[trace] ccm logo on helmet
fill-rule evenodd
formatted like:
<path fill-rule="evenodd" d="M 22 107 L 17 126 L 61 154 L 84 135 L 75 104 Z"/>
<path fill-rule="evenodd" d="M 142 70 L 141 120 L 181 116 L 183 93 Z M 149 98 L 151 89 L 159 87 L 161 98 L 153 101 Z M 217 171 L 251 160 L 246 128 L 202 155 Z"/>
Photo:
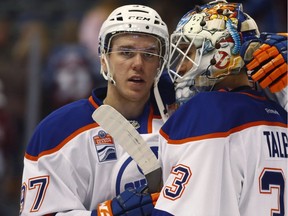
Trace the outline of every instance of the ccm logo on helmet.
<path fill-rule="evenodd" d="M 130 17 L 127 19 L 132 20 L 134 19 L 135 20 L 145 20 L 149 21 L 151 19 L 147 17 L 137 16 L 129 16 Z"/>

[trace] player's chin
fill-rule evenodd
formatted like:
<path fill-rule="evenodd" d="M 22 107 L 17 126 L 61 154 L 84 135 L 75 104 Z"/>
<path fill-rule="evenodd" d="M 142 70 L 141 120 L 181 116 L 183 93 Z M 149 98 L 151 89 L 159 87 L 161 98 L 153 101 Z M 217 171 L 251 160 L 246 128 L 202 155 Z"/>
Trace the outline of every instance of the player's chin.
<path fill-rule="evenodd" d="M 138 101 L 139 101 L 139 102 L 144 100 L 145 102 L 149 97 L 150 93 L 150 89 L 146 89 L 142 88 L 140 89 L 136 88 L 132 89 L 130 88 L 126 93 L 130 96 L 128 96 L 130 100 L 135 102 Z"/>

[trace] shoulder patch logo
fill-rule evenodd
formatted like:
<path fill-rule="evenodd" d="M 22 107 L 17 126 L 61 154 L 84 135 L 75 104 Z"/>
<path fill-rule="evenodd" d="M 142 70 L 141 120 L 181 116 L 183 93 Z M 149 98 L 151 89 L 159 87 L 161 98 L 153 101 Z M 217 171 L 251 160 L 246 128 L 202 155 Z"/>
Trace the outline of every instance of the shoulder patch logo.
<path fill-rule="evenodd" d="M 100 130 L 97 135 L 93 137 L 93 140 L 95 144 L 96 150 L 98 156 L 99 162 L 105 162 L 113 160 L 116 160 L 117 158 L 115 145 L 112 137 L 104 131 L 102 130 Z"/>

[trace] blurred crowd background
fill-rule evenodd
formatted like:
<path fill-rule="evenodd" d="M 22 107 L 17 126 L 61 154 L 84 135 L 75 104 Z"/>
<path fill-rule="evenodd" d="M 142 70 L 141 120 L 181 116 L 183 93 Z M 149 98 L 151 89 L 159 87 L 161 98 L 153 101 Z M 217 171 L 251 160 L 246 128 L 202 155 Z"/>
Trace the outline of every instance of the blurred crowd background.
<path fill-rule="evenodd" d="M 82 98 L 87 98 L 93 88 L 107 85 L 99 73 L 99 65 L 97 52 L 98 44 L 98 32 L 103 21 L 113 9 L 121 5 L 134 3 L 147 5 L 156 9 L 168 26 L 170 33 L 174 30 L 179 19 L 196 5 L 208 2 L 203 0 L 141 0 L 137 1 L 127 0 L 47 0 L 0 0 L 0 216 L 18 215 L 18 208 L 24 152 L 28 141 L 36 125 L 48 114 L 57 108 L 69 102 Z M 260 31 L 275 32 L 287 32 L 287 0 L 242 0 L 244 11 L 254 18 L 258 25 Z"/>

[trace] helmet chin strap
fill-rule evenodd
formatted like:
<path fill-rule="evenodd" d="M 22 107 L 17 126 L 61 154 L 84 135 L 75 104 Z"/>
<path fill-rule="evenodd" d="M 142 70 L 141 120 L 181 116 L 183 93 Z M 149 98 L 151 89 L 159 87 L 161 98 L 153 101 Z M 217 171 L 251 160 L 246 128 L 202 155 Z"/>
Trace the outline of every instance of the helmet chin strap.
<path fill-rule="evenodd" d="M 112 82 L 110 83 L 113 84 L 115 86 L 116 86 L 116 82 L 113 78 L 111 74 L 109 72 L 110 75 L 108 81 Z"/>
<path fill-rule="evenodd" d="M 107 67 L 107 72 L 103 70 L 103 67 L 101 67 L 101 72 L 104 78 L 105 79 L 115 86 L 116 86 L 116 82 L 113 78 L 112 74 L 110 72 L 110 67 L 108 62 L 107 57 L 104 53 L 103 55 L 103 58 Z"/>
<path fill-rule="evenodd" d="M 161 68 L 157 68 L 157 74 L 154 80 L 154 85 L 153 90 L 156 102 L 161 116 L 164 122 L 166 122 L 169 117 L 169 114 L 162 99 L 159 91 L 158 84 L 161 74 L 165 64 L 163 63 L 162 67 Z"/>

